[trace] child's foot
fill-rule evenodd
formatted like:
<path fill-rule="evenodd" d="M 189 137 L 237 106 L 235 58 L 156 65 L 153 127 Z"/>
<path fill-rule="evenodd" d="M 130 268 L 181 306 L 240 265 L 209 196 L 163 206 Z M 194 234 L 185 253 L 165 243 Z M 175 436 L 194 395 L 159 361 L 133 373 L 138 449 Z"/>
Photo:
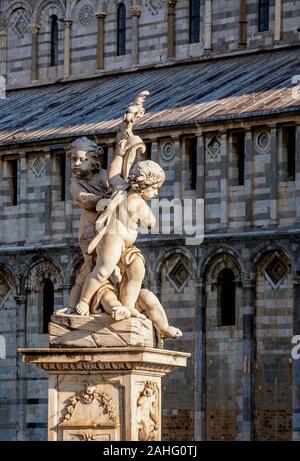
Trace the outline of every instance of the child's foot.
<path fill-rule="evenodd" d="M 75 307 L 76 313 L 82 316 L 88 316 L 89 314 L 89 305 L 86 303 L 82 301 L 80 301 Z"/>
<path fill-rule="evenodd" d="M 143 314 L 140 313 L 137 309 L 133 308 L 131 310 L 130 308 L 131 316 L 134 317 L 144 319 L 148 318 Z"/>
<path fill-rule="evenodd" d="M 116 321 L 118 321 L 130 318 L 131 316 L 130 310 L 124 306 L 120 305 L 113 308 L 112 309 L 112 318 Z"/>
<path fill-rule="evenodd" d="M 182 332 L 180 329 L 170 326 L 161 334 L 162 338 L 167 339 L 165 338 L 177 339 L 182 336 Z"/>

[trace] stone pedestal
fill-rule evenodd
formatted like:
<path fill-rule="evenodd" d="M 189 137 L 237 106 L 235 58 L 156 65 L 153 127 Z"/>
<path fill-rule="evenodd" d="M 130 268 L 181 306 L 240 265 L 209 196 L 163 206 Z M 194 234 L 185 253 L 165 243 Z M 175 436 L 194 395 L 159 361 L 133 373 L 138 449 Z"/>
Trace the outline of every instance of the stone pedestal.
<path fill-rule="evenodd" d="M 20 349 L 25 363 L 33 363 L 48 372 L 49 377 L 48 432 L 50 441 L 114 441 L 149 441 L 161 440 L 161 403 L 162 393 L 161 380 L 164 375 L 178 366 L 185 367 L 190 354 L 147 347 L 134 347 L 81 348 L 69 348 L 65 347 L 44 349 Z"/>

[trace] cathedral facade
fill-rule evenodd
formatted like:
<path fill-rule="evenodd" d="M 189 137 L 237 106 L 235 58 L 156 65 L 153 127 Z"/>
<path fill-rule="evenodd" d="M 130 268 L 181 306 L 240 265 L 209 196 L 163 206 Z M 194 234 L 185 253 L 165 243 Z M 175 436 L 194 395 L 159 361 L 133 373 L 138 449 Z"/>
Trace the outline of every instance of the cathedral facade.
<path fill-rule="evenodd" d="M 0 102 L 0 336 L 5 339 L 6 353 L 0 360 L 0 440 L 47 440 L 47 375 L 42 371 L 22 363 L 18 347 L 48 347 L 47 325 L 53 310 L 67 306 L 69 293 L 82 261 L 78 240 L 80 210 L 72 201 L 69 189 L 71 174 L 70 143 L 82 136 L 88 136 L 103 148 L 103 169 L 109 164 L 114 152 L 117 128 L 125 109 L 141 90 L 147 90 L 151 93 L 145 104 L 146 114 L 136 125 L 135 132 L 146 142 L 147 150 L 143 156 L 159 163 L 166 173 L 166 182 L 161 191 L 162 199 L 204 199 L 204 241 L 199 245 L 174 232 L 140 238 L 137 244 L 146 256 L 146 285 L 159 297 L 171 323 L 183 330 L 183 337 L 176 342 L 166 341 L 164 347 L 192 353 L 187 369 L 174 371 L 164 379 L 163 436 L 165 440 L 300 440 L 300 361 L 292 360 L 292 338 L 300 332 L 300 3 L 293 0 L 106 0 L 0 0 L 0 75 L 6 80 L 5 95 Z"/>

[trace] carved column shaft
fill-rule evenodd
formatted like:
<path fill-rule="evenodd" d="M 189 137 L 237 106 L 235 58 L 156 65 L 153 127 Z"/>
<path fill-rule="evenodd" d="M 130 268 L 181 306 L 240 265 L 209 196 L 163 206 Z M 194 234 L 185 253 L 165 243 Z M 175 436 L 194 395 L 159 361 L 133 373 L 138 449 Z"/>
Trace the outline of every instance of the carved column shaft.
<path fill-rule="evenodd" d="M 27 159 L 24 152 L 20 154 L 18 177 L 19 187 L 19 197 L 18 201 L 20 209 L 19 228 L 19 237 L 20 241 L 26 240 L 27 234 L 27 202 L 28 204 L 27 195 L 27 188 L 28 168 Z"/>
<path fill-rule="evenodd" d="M 174 58 L 175 56 L 175 8 L 177 0 L 167 0 L 168 10 L 168 58 Z"/>
<path fill-rule="evenodd" d="M 70 57 L 71 39 L 71 35 L 72 21 L 67 19 L 64 23 L 65 38 L 64 41 L 64 77 L 67 78 L 70 74 Z"/>
<path fill-rule="evenodd" d="M 239 43 L 240 46 L 245 46 L 247 43 L 247 0 L 240 0 L 240 18 Z"/>
<path fill-rule="evenodd" d="M 26 394 L 27 388 L 25 378 L 25 364 L 22 363 L 22 358 L 18 353 L 17 358 L 17 363 L 16 374 L 17 372 L 16 388 L 17 398 L 19 403 L 17 406 L 17 440 L 21 441 L 25 439 L 26 423 L 26 405 L 27 401 Z M 25 317 L 27 297 L 24 295 L 19 295 L 14 297 L 17 305 L 17 348 L 22 348 L 26 346 Z"/>
<path fill-rule="evenodd" d="M 254 416 L 253 412 L 254 404 L 254 391 L 253 380 L 255 353 L 254 323 L 255 305 L 255 287 L 254 282 L 249 278 L 244 280 L 242 288 L 243 292 L 243 303 L 242 307 L 243 325 L 243 358 L 244 362 L 243 371 L 243 397 L 244 395 L 243 404 L 243 440 L 252 440 L 253 436 Z"/>
<path fill-rule="evenodd" d="M 300 124 L 296 126 L 296 135 L 295 156 L 295 175 L 296 205 L 296 220 L 299 225 L 300 222 Z"/>
<path fill-rule="evenodd" d="M 271 169 L 269 177 L 270 183 L 270 220 L 272 224 L 276 225 L 278 218 L 278 158 L 278 151 L 277 134 L 277 130 L 276 125 L 270 129 L 271 141 L 271 145 L 270 149 L 271 155 Z"/>
<path fill-rule="evenodd" d="M 300 359 L 296 360 L 293 360 L 293 440 L 300 441 L 300 429 L 298 421 L 299 417 L 300 409 Z M 293 302 L 293 336 L 300 335 L 300 312 L 299 308 L 300 296 L 300 277 L 296 276 L 294 279 Z"/>
<path fill-rule="evenodd" d="M 247 222 L 251 225 L 253 221 L 253 178 L 254 168 L 253 149 L 253 145 L 252 134 L 251 130 L 246 130 L 245 133 L 245 181 L 244 185 L 245 195 L 245 218 Z"/>
<path fill-rule="evenodd" d="M 275 0 L 275 17 L 274 36 L 274 40 L 276 41 L 280 41 L 281 39 L 281 26 L 282 6 L 282 0 Z"/>
<path fill-rule="evenodd" d="M 98 23 L 97 42 L 97 69 L 103 69 L 104 67 L 104 60 L 105 38 L 105 20 L 107 13 L 105 12 L 97 12 L 96 15 Z"/>
<path fill-rule="evenodd" d="M 228 171 L 228 152 L 227 137 L 227 133 L 223 132 L 221 135 L 221 143 L 220 147 L 221 151 L 221 170 L 220 189 L 221 195 L 220 199 L 221 203 L 221 214 L 220 212 L 222 226 L 227 229 L 228 223 L 229 198 Z"/>
<path fill-rule="evenodd" d="M 33 26 L 31 27 L 32 39 L 32 43 L 31 64 L 31 78 L 34 82 L 34 80 L 38 80 L 38 40 L 39 26 Z"/>
<path fill-rule="evenodd" d="M 205 3 L 205 9 L 204 30 L 204 49 L 207 50 L 211 50 L 212 48 L 212 0 L 206 0 Z"/>
<path fill-rule="evenodd" d="M 138 6 L 134 6 L 131 8 L 132 24 L 132 64 L 138 64 L 139 60 L 139 48 L 138 44 L 139 40 L 139 33 L 138 28 L 139 22 L 140 10 Z"/>
<path fill-rule="evenodd" d="M 0 76 L 2 76 L 6 77 L 7 71 L 7 36 L 6 32 L 1 30 L 0 33 Z"/>

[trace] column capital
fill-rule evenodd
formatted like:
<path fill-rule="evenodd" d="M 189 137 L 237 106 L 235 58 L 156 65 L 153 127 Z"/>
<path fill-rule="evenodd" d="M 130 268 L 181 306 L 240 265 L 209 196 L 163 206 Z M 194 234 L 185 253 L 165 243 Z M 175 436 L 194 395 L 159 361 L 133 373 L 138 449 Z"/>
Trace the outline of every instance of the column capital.
<path fill-rule="evenodd" d="M 107 15 L 107 12 L 103 11 L 98 11 L 95 13 L 95 17 L 96 16 L 98 20 L 103 19 L 104 21 Z"/>
<path fill-rule="evenodd" d="M 40 26 L 36 24 L 34 24 L 30 26 L 31 32 L 34 34 L 38 34 L 39 32 Z"/>
<path fill-rule="evenodd" d="M 17 305 L 25 305 L 27 298 L 27 296 L 25 295 L 18 295 L 14 296 L 14 299 Z"/>
<path fill-rule="evenodd" d="M 131 16 L 135 16 L 138 17 L 140 16 L 141 10 L 140 6 L 136 5 L 133 5 L 130 10 Z"/>
<path fill-rule="evenodd" d="M 177 2 L 177 0 L 166 0 L 167 6 L 170 7 L 175 7 L 175 6 Z"/>
<path fill-rule="evenodd" d="M 71 29 L 73 24 L 73 20 L 71 20 L 67 19 L 69 20 L 64 20 L 64 28 L 67 29 Z"/>

